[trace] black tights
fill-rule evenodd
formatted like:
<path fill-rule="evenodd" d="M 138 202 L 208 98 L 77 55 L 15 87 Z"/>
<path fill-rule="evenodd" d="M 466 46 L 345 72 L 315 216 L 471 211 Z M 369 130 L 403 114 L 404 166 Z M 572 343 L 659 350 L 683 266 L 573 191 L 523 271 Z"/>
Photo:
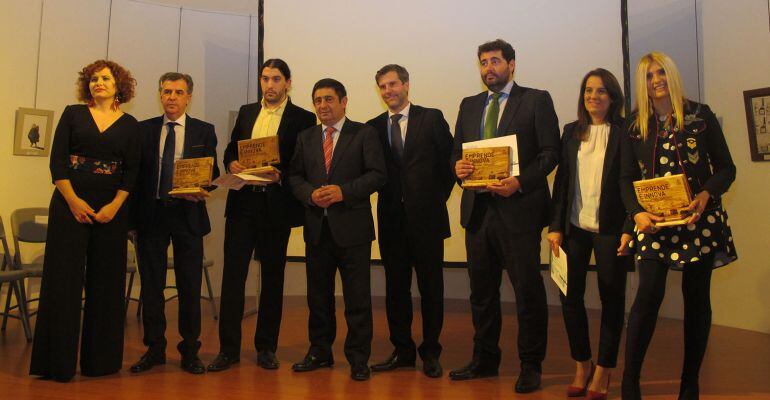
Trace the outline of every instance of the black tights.
<path fill-rule="evenodd" d="M 665 293 L 668 265 L 654 260 L 641 260 L 638 265 L 639 277 L 639 288 L 629 316 L 625 357 L 625 365 L 623 379 L 623 399 L 632 399 L 641 398 L 639 387 L 639 379 L 643 361 L 654 331 L 660 306 Z M 710 283 L 713 263 L 710 258 L 699 262 L 685 264 L 682 280 L 682 287 L 684 307 L 684 345 L 685 349 L 680 397 L 685 399 L 698 398 L 698 377 L 700 368 L 706 349 L 711 324 Z"/>

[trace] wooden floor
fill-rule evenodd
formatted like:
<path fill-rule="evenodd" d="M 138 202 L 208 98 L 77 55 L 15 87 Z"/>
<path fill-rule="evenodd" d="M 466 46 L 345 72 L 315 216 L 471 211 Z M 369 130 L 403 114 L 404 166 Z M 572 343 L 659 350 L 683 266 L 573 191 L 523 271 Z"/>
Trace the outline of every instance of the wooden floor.
<path fill-rule="evenodd" d="M 291 364 L 303 358 L 308 346 L 306 325 L 307 313 L 304 297 L 287 297 L 278 353 L 281 366 L 278 371 L 267 371 L 255 366 L 252 339 L 256 321 L 254 315 L 243 321 L 244 341 L 240 364 L 227 371 L 195 377 L 180 370 L 174 344 L 179 340 L 176 330 L 176 301 L 169 303 L 169 363 L 142 374 L 132 374 L 125 369 L 119 375 L 100 378 L 85 378 L 78 376 L 71 383 L 63 384 L 31 378 L 27 375 L 31 346 L 25 342 L 20 324 L 11 319 L 7 331 L 0 336 L 0 399 L 250 399 L 439 399 L 492 399 L 501 398 L 562 399 L 575 365 L 570 358 L 560 310 L 553 306 L 550 310 L 548 355 L 544 364 L 543 390 L 527 395 L 516 395 L 512 390 L 519 368 L 514 344 L 516 326 L 513 304 L 506 304 L 502 340 L 503 358 L 499 377 L 465 382 L 452 382 L 446 376 L 449 370 L 463 365 L 470 359 L 472 330 L 469 308 L 467 301 L 448 301 L 442 340 L 444 351 L 441 360 L 446 372 L 442 379 L 425 378 L 419 369 L 376 374 L 368 382 L 354 382 L 349 377 L 349 369 L 342 351 L 345 330 L 340 309 L 338 338 L 335 348 L 336 367 L 300 375 L 291 371 Z M 770 399 L 770 335 L 716 326 L 711 331 L 710 345 L 701 374 L 702 399 Z M 682 321 L 660 319 L 642 376 L 645 398 L 656 399 L 676 398 L 682 356 Z M 372 361 L 380 360 L 390 354 L 383 300 L 377 298 L 374 309 L 375 332 Z M 127 323 L 124 362 L 126 368 L 145 352 L 141 342 L 141 324 L 134 315 L 135 307 L 133 303 Z M 204 303 L 201 357 L 206 364 L 213 359 L 218 351 L 217 324 L 211 317 L 210 310 Z M 613 375 L 610 398 L 619 398 L 619 371 Z M 599 314 L 591 313 L 591 327 L 595 338 Z"/>

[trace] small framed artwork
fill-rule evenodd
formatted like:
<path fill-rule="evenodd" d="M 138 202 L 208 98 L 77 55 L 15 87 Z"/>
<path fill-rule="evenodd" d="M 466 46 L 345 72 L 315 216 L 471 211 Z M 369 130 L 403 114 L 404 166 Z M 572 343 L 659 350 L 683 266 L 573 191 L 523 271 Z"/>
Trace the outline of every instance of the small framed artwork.
<path fill-rule="evenodd" d="M 770 161 L 770 87 L 744 91 L 744 97 L 751 154 L 752 161 Z"/>
<path fill-rule="evenodd" d="M 53 135 L 53 118 L 54 112 L 50 110 L 46 110 L 26 108 L 19 108 L 16 113 L 16 120 L 14 140 L 14 155 L 33 156 L 40 156 L 45 157 L 49 155 L 50 151 L 51 139 Z"/>

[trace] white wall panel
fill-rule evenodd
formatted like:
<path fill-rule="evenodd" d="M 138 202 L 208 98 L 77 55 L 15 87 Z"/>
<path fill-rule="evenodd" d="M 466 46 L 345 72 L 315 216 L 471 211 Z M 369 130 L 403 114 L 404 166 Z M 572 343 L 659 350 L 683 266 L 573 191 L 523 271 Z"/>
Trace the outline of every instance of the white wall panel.
<path fill-rule="evenodd" d="M 96 60 L 105 58 L 107 54 L 109 0 L 66 0 L 52 1 L 44 1 L 42 28 L 42 37 L 40 61 L 40 74 L 38 98 L 38 106 L 60 112 L 66 104 L 77 103 L 76 86 L 77 73 L 86 65 Z"/>
<path fill-rule="evenodd" d="M 629 47 L 632 88 L 632 93 L 635 93 L 634 83 L 636 67 L 641 56 L 652 51 L 661 51 L 672 57 L 680 70 L 686 94 L 689 98 L 698 100 L 702 91 L 699 85 L 698 79 L 701 74 L 699 67 L 699 57 L 700 45 L 697 36 L 698 25 L 695 10 L 696 0 L 628 0 L 629 33 Z"/>
<path fill-rule="evenodd" d="M 46 206 L 51 194 L 50 176 L 47 169 L 49 159 L 41 157 L 13 156 L 15 112 L 19 107 L 33 107 L 36 82 L 36 75 L 41 8 L 41 0 L 13 0 L 3 2 L 3 11 L 0 16 L 0 88 L 0 125 L 3 133 L 0 137 L 0 204 L 0 215 L 5 223 L 6 234 L 11 236 L 10 215 L 13 209 L 28 206 Z"/>
<path fill-rule="evenodd" d="M 124 109 L 140 120 L 162 114 L 162 109 L 158 100 L 157 80 L 165 72 L 176 71 L 179 39 L 179 29 L 181 9 L 177 7 L 162 6 L 126 0 L 113 0 L 110 27 L 109 57 L 130 70 L 137 81 L 136 97 Z"/>
<path fill-rule="evenodd" d="M 249 25 L 250 17 L 228 14 L 208 13 L 183 9 L 182 13 L 179 70 L 191 74 L 196 83 L 192 104 L 187 110 L 191 116 L 202 119 L 215 125 L 218 138 L 218 154 L 221 168 L 221 158 L 231 134 L 227 131 L 229 111 L 238 109 L 247 99 L 247 83 L 249 71 Z M 214 258 L 217 268 L 213 278 L 218 292 L 222 262 L 222 249 L 224 237 L 224 210 L 226 190 L 216 190 L 207 202 L 213 230 L 205 239 L 206 253 Z"/>
<path fill-rule="evenodd" d="M 248 80 L 249 82 L 247 95 L 248 97 L 247 102 L 250 103 L 258 101 L 258 90 L 259 80 L 258 76 L 259 72 L 258 53 L 258 19 L 255 15 L 250 18 L 250 42 L 249 47 L 250 51 L 249 70 Z M 269 58 L 270 57 L 266 57 L 265 60 Z"/>

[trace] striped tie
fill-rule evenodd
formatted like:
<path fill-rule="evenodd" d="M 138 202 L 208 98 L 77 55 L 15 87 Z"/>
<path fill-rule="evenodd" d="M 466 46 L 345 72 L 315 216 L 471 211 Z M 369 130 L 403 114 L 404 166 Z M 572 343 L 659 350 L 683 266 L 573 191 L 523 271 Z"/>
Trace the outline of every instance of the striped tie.
<path fill-rule="evenodd" d="M 328 127 L 325 132 L 327 133 L 323 142 L 323 149 L 324 153 L 325 165 L 327 175 L 329 174 L 331 165 L 333 150 L 333 139 L 332 135 L 335 131 L 335 127 Z"/>

